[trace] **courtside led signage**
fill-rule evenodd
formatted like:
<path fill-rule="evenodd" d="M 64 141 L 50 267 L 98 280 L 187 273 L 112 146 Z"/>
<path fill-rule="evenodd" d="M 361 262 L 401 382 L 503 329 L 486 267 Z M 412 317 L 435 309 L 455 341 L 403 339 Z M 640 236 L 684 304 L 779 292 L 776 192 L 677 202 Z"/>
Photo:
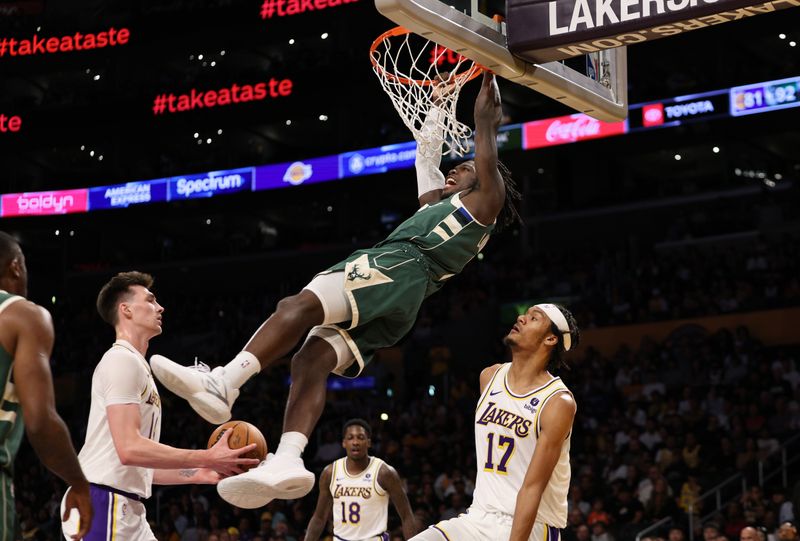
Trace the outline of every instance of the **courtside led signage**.
<path fill-rule="evenodd" d="M 800 77 L 785 79 L 730 88 L 730 115 L 737 116 L 758 113 L 792 107 L 800 106 Z"/>

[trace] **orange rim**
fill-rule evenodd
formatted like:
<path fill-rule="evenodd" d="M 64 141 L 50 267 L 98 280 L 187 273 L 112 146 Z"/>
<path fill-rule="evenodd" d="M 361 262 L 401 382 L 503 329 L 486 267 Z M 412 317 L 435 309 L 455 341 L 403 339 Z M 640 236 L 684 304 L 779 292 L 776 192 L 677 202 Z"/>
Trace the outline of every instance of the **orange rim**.
<path fill-rule="evenodd" d="M 378 36 L 373 42 L 370 48 L 370 60 L 374 69 L 388 79 L 399 83 L 408 85 L 429 86 L 434 84 L 433 80 L 422 80 L 403 77 L 387 71 L 379 64 L 376 58 L 378 47 L 388 38 L 400 36 L 411 33 L 409 29 L 399 26 L 386 31 Z M 472 60 L 472 67 L 454 75 L 455 78 L 460 80 L 461 84 L 468 82 L 475 78 L 483 72 L 483 68 Z"/>

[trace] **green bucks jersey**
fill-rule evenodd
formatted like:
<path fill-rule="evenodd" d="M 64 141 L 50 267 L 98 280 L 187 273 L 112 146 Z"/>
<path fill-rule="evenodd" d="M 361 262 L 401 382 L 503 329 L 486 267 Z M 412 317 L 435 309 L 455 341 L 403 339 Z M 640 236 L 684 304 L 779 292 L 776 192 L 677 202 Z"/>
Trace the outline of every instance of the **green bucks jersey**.
<path fill-rule="evenodd" d="M 375 246 L 379 247 L 398 242 L 408 242 L 414 244 L 427 258 L 438 281 L 442 281 L 460 272 L 468 262 L 478 254 L 487 243 L 494 224 L 484 225 L 478 222 L 464 206 L 460 199 L 460 192 L 433 205 L 425 205 L 399 226 L 383 241 Z"/>
<path fill-rule="evenodd" d="M 20 445 L 23 435 L 22 413 L 12 378 L 13 360 L 12 355 L 0 346 L 0 380 L 4 386 L 2 401 L 0 405 L 0 468 L 9 474 L 12 470 L 13 462 Z M 24 299 L 0 290 L 0 313 L 13 303 Z"/>

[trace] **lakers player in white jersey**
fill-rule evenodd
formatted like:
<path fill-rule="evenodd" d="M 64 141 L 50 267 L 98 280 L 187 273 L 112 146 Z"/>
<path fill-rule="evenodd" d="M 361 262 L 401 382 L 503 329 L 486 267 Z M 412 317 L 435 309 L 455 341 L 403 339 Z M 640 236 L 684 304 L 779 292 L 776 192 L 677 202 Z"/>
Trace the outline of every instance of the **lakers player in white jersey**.
<path fill-rule="evenodd" d="M 116 340 L 97 365 L 92 378 L 91 404 L 85 443 L 77 456 L 90 484 L 90 491 L 95 513 L 85 541 L 125 540 L 130 541 L 150 541 L 155 539 L 146 519 L 143 500 L 151 496 L 151 484 L 216 484 L 221 476 L 240 473 L 240 464 L 254 464 L 258 460 L 239 458 L 255 444 L 231 451 L 224 437 L 211 449 L 195 450 L 179 449 L 158 443 L 161 427 L 161 405 L 159 394 L 145 357 L 150 339 L 162 333 L 162 309 L 151 290 L 153 278 L 137 271 L 117 274 L 102 289 L 98 296 L 97 307 L 100 314 L 116 330 Z M 76 519 L 61 522 L 65 536 L 71 535 L 79 528 Z"/>
<path fill-rule="evenodd" d="M 475 414 L 475 435 L 478 472 L 472 505 L 465 515 L 433 525 L 413 541 L 480 541 L 490 539 L 498 541 L 559 541 L 560 531 L 567 523 L 567 499 L 570 477 L 569 452 L 571 430 L 576 409 L 574 398 L 561 379 L 552 375 L 549 370 L 562 364 L 562 355 L 578 343 L 580 334 L 574 319 L 565 308 L 551 304 L 533 305 L 520 317 L 504 340 L 511 350 L 512 362 L 485 368 L 480 377 L 481 395 Z"/>
<path fill-rule="evenodd" d="M 340 541 L 388 541 L 387 525 L 389 500 L 391 500 L 401 518 L 403 533 L 406 538 L 412 538 L 420 529 L 414 516 L 408 499 L 396 470 L 378 458 L 368 455 L 371 444 L 371 429 L 368 423 L 361 419 L 353 419 L 344 424 L 342 445 L 346 452 L 346 457 L 337 460 L 327 466 L 320 477 L 320 493 L 316 509 L 307 528 L 305 541 L 318 541 L 332 511 L 334 539 Z"/>

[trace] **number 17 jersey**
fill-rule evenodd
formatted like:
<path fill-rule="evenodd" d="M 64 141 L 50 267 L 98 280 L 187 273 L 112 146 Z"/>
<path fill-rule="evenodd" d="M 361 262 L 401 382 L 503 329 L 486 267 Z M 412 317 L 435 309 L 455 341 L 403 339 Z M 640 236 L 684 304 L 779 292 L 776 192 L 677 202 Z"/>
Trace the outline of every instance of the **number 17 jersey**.
<path fill-rule="evenodd" d="M 540 415 L 547 402 L 559 393 L 570 392 L 560 378 L 554 377 L 538 388 L 523 395 L 514 394 L 509 388 L 507 378 L 511 363 L 505 363 L 497 370 L 484 391 L 479 401 L 475 416 L 475 429 L 477 464 L 477 477 L 473 504 L 485 512 L 500 513 L 513 516 L 518 492 L 522 487 L 529 466 L 533 457 L 541 427 Z M 536 521 L 559 528 L 567 527 L 567 497 L 571 475 L 569 457 L 570 437 L 563 442 L 558 461 L 543 494 L 538 510 Z"/>

